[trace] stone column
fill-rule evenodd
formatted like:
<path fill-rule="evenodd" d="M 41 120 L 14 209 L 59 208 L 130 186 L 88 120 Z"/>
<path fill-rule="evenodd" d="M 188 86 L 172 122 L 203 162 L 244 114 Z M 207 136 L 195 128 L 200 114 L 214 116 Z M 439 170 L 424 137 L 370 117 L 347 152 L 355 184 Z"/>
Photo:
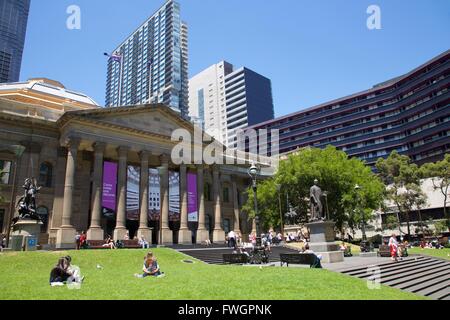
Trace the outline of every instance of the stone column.
<path fill-rule="evenodd" d="M 160 172 L 161 178 L 160 182 L 161 190 L 161 229 L 162 237 L 160 245 L 169 245 L 173 244 L 173 234 L 169 227 L 169 166 L 169 157 L 166 155 L 161 155 L 161 165 Z"/>
<path fill-rule="evenodd" d="M 140 187 L 140 224 L 138 232 L 138 236 L 139 240 L 142 236 L 151 244 L 152 236 L 151 230 L 148 226 L 148 219 L 149 197 L 149 152 L 144 150 L 139 153 L 141 162 Z"/>
<path fill-rule="evenodd" d="M 225 243 L 225 233 L 222 227 L 222 210 L 221 206 L 220 183 L 220 175 L 218 167 L 214 167 L 213 172 L 213 182 L 214 198 L 215 204 L 214 202 L 215 214 L 215 225 L 213 233 L 213 243 Z"/>
<path fill-rule="evenodd" d="M 205 205 L 204 182 L 204 168 L 202 164 L 197 167 L 197 181 L 198 199 L 199 221 L 199 226 L 197 232 L 197 243 L 201 244 L 210 238 L 209 232 L 206 228 L 205 223 L 206 222 L 205 215 Z"/>
<path fill-rule="evenodd" d="M 233 202 L 234 212 L 234 232 L 240 236 L 242 235 L 242 233 L 240 229 L 240 211 L 238 199 L 238 193 L 237 184 L 235 180 L 237 178 L 233 177 L 232 176 L 233 181 L 232 182 Z"/>
<path fill-rule="evenodd" d="M 27 174 L 26 178 L 34 178 L 39 179 L 40 167 L 40 156 L 41 150 L 42 148 L 40 144 L 36 142 L 27 141 L 21 144 L 26 147 L 26 151 L 27 151 L 29 155 L 29 159 L 25 160 L 29 161 L 27 170 Z"/>
<path fill-rule="evenodd" d="M 187 168 L 185 164 L 181 164 L 180 169 L 180 192 L 181 214 L 181 220 L 179 234 L 179 244 L 192 244 L 192 236 L 191 232 L 188 228 L 188 205 L 187 182 Z"/>
<path fill-rule="evenodd" d="M 72 225 L 71 222 L 73 211 L 73 196 L 75 185 L 76 163 L 80 141 L 79 139 L 71 138 L 67 145 L 68 150 L 66 168 L 63 205 L 62 225 L 59 229 L 57 233 L 56 245 L 57 249 L 64 249 L 75 248 L 75 239 L 76 231 Z"/>
<path fill-rule="evenodd" d="M 54 191 L 53 208 L 52 206 L 50 237 L 52 239 L 51 243 L 54 244 L 56 243 L 56 236 L 58 229 L 62 224 L 62 217 L 64 194 L 65 174 L 66 168 L 67 156 L 68 152 L 65 147 L 59 147 L 57 150 L 57 158 L 55 172 L 55 180 Z"/>
<path fill-rule="evenodd" d="M 127 171 L 127 163 L 129 148 L 122 146 L 117 149 L 119 157 L 118 180 L 118 202 L 116 220 L 116 227 L 114 231 L 114 240 L 123 240 L 125 236 L 127 231 L 125 223 L 126 223 L 126 193 Z"/>
<path fill-rule="evenodd" d="M 93 173 L 92 196 L 92 202 L 91 218 L 90 227 L 87 233 L 88 240 L 104 240 L 104 232 L 101 227 L 102 207 L 103 178 L 103 165 L 104 155 L 106 144 L 104 143 L 94 143 L 94 169 Z"/>

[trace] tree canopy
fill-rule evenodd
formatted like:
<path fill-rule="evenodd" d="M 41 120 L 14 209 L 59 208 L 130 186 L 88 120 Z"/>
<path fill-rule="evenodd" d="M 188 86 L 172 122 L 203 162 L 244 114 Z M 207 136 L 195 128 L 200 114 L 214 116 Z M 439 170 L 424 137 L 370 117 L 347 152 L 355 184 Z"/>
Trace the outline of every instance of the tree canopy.
<path fill-rule="evenodd" d="M 349 158 L 345 152 L 339 151 L 334 146 L 329 146 L 325 149 L 307 148 L 289 156 L 287 160 L 281 162 L 278 170 L 274 177 L 260 182 L 258 186 L 258 199 L 259 213 L 262 218 L 265 227 L 280 225 L 280 216 L 279 199 L 283 198 L 281 211 L 284 215 L 288 210 L 287 205 L 284 201 L 288 195 L 290 203 L 303 223 L 308 221 L 310 189 L 317 178 L 322 191 L 327 193 L 327 200 L 324 204 L 324 210 L 329 212 L 329 217 L 336 222 L 336 227 L 341 231 L 345 226 L 354 229 L 359 227 L 363 213 L 365 222 L 373 220 L 373 211 L 379 208 L 383 202 L 384 184 L 363 161 L 355 158 Z M 248 189 L 248 201 L 243 208 L 251 217 L 255 216 L 253 205 L 253 191 Z M 356 190 L 355 185 L 359 185 L 362 189 Z"/>

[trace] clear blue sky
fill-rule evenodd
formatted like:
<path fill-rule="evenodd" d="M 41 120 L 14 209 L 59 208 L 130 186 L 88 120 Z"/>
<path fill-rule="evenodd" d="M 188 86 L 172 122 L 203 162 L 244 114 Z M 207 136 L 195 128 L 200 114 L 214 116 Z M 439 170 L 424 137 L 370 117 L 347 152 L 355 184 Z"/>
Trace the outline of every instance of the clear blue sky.
<path fill-rule="evenodd" d="M 403 74 L 450 48 L 450 0 L 314 0 L 180 0 L 182 19 L 189 24 L 190 77 L 219 60 L 226 60 L 238 67 L 245 66 L 271 79 L 272 83 L 276 117 L 280 116 L 369 88 L 378 83 Z M 164 0 L 32 0 L 28 29 L 21 75 L 21 81 L 33 77 L 48 77 L 62 82 L 68 88 L 88 94 L 100 104 L 104 104 L 106 73 L 106 60 L 102 52 L 110 52 L 163 4 Z M 382 30 L 369 30 L 366 26 L 368 5 L 380 5 L 382 16 Z M 67 7 L 74 4 L 81 8 L 81 30 L 70 30 L 66 29 Z"/>

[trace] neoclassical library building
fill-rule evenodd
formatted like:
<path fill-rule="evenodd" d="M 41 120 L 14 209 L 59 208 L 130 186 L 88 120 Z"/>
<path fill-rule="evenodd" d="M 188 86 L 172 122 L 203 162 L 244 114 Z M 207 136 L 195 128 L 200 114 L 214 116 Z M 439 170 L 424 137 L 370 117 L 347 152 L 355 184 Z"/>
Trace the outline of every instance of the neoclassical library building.
<path fill-rule="evenodd" d="M 17 215 L 16 204 L 23 194 L 25 178 L 35 178 L 40 189 L 37 198 L 37 211 L 43 222 L 38 243 L 45 247 L 61 249 L 75 247 L 75 233 L 85 231 L 89 240 L 103 240 L 109 235 L 117 240 L 144 236 L 154 244 L 184 244 L 201 243 L 208 239 L 216 243 L 224 242 L 226 232 L 233 230 L 244 236 L 254 231 L 255 223 L 241 209 L 246 200 L 245 191 L 251 184 L 247 171 L 249 165 L 208 165 L 174 164 L 171 159 L 171 152 L 178 143 L 171 140 L 172 131 L 181 128 L 194 133 L 193 125 L 179 116 L 175 111 L 163 105 L 146 105 L 112 108 L 102 108 L 87 96 L 67 89 L 59 82 L 42 78 L 20 83 L 0 84 L 0 186 L 0 232 L 6 234 L 11 225 L 12 218 Z"/>

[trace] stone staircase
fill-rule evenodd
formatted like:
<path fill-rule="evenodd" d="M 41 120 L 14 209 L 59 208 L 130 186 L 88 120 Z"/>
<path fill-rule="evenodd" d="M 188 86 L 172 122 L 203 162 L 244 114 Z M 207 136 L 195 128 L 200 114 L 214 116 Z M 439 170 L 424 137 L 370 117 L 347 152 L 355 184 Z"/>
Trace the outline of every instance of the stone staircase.
<path fill-rule="evenodd" d="M 436 300 L 450 300 L 450 261 L 442 260 L 430 257 L 418 256 L 413 256 L 402 261 L 385 263 L 377 265 L 380 271 L 381 279 L 381 284 L 389 286 Z M 372 276 L 372 272 L 368 271 L 368 267 L 364 266 L 338 271 L 344 274 L 362 279 L 368 279 Z"/>
<path fill-rule="evenodd" d="M 223 265 L 223 254 L 231 254 L 234 250 L 230 248 L 220 247 L 205 248 L 205 247 L 184 247 L 179 246 L 173 248 L 177 251 L 204 262 L 210 264 L 219 265 Z M 284 247 L 280 246 L 276 247 L 272 247 L 272 252 L 270 255 L 269 262 L 272 263 L 280 262 L 280 254 L 287 253 L 298 253 L 298 251 Z"/>

